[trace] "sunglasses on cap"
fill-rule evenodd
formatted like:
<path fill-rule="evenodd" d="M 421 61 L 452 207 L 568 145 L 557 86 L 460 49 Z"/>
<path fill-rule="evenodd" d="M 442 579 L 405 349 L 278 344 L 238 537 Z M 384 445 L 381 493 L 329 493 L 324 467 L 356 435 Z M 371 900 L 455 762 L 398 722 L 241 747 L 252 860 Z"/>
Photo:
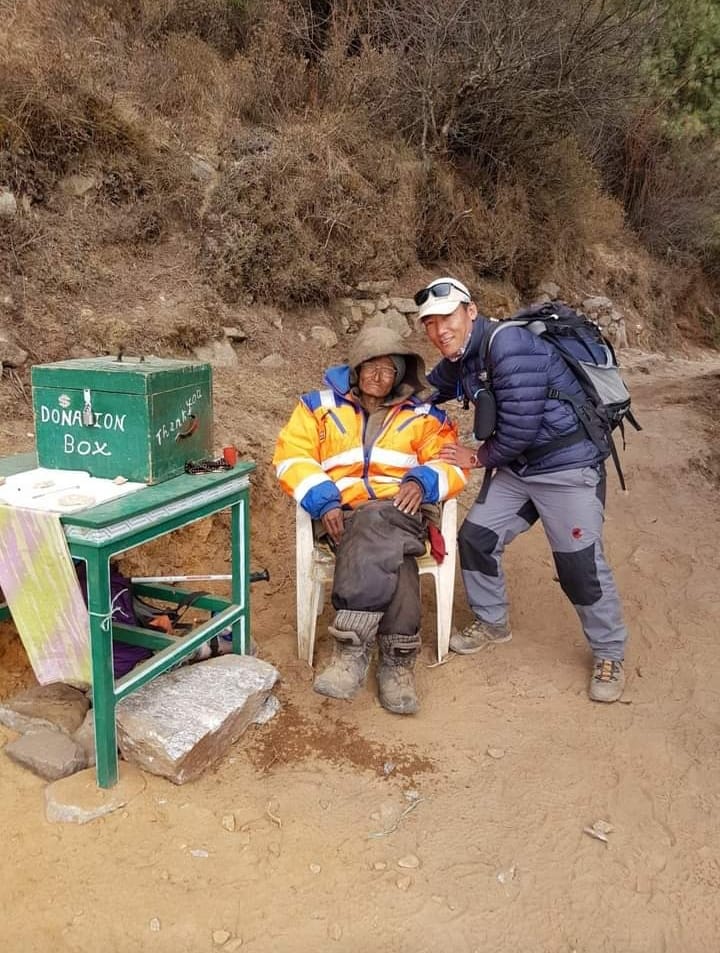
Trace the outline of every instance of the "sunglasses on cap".
<path fill-rule="evenodd" d="M 429 297 L 442 298 L 448 297 L 453 290 L 462 295 L 464 300 L 469 304 L 470 298 L 466 290 L 450 281 L 440 282 L 422 289 L 414 295 L 415 304 L 419 307 L 425 304 Z"/>

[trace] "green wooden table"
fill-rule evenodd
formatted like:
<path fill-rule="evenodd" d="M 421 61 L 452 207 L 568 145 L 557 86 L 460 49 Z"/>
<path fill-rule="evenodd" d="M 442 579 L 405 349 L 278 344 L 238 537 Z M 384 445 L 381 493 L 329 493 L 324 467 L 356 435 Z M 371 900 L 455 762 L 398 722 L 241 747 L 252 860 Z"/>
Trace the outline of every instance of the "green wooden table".
<path fill-rule="evenodd" d="M 252 462 L 240 462 L 231 470 L 195 475 L 183 475 L 143 489 L 115 501 L 60 517 L 72 556 L 86 561 L 92 666 L 92 687 L 98 786 L 105 788 L 114 786 L 118 778 L 118 769 L 115 709 L 118 701 L 191 655 L 201 645 L 231 626 L 233 652 L 246 653 L 250 638 L 249 576 L 250 572 L 249 544 L 250 540 L 249 478 L 256 465 Z M 231 513 L 231 599 L 208 595 L 193 602 L 194 606 L 214 613 L 211 618 L 180 639 L 145 629 L 111 623 L 109 560 L 117 555 L 226 509 Z M 117 681 L 113 678 L 112 637 L 153 649 L 156 653 Z M 173 586 L 139 585 L 134 588 L 140 595 L 172 602 L 179 602 L 186 592 Z M 36 467 L 34 453 L 0 459 L 0 475 L 7 476 Z"/>

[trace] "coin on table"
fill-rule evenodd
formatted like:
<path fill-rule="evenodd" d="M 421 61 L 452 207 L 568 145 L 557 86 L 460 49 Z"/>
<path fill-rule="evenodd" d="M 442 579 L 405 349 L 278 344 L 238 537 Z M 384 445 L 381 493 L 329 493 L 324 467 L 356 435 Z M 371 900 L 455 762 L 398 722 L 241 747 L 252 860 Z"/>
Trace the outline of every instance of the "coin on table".
<path fill-rule="evenodd" d="M 94 496 L 88 494 L 72 493 L 68 493 L 58 497 L 57 501 L 59 506 L 66 508 L 80 508 L 94 505 L 96 501 Z"/>

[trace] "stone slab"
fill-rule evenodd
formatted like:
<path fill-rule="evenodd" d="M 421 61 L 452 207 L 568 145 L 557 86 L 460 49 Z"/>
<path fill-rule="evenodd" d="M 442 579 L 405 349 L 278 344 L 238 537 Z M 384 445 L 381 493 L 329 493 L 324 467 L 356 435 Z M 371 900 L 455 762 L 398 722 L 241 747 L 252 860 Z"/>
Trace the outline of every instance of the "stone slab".
<path fill-rule="evenodd" d="M 89 708 L 89 701 L 83 692 L 63 683 L 57 683 L 44 686 L 34 686 L 0 702 L 0 723 L 21 733 L 38 728 L 56 728 L 70 734 L 74 733 L 81 725 Z"/>
<path fill-rule="evenodd" d="M 250 656 L 225 655 L 166 673 L 119 702 L 116 712 L 119 746 L 124 758 L 155 774 L 161 775 L 178 784 L 193 780 L 221 757 L 259 715 L 279 674 L 271 664 Z"/>
<path fill-rule="evenodd" d="M 4 752 L 15 762 L 27 768 L 44 779 L 53 781 L 73 774 L 86 767 L 85 753 L 80 745 L 63 732 L 47 728 L 40 728 L 27 732 L 5 746 Z"/>
<path fill-rule="evenodd" d="M 94 769 L 85 770 L 63 779 L 54 782 L 45 788 L 45 808 L 47 820 L 51 822 L 66 822 L 83 824 L 108 814 L 123 807 L 144 790 L 146 782 L 141 771 L 132 765 L 120 763 L 118 784 L 108 789 L 98 788 Z"/>

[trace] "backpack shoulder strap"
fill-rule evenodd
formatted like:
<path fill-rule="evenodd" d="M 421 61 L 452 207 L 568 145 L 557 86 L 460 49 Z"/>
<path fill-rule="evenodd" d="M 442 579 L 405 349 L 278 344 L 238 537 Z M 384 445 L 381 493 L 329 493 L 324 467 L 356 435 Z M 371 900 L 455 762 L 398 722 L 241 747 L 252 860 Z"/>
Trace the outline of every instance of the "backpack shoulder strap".
<path fill-rule="evenodd" d="M 529 330 L 538 337 L 545 329 L 545 324 L 543 321 L 531 319 L 527 320 L 523 319 L 509 319 L 498 322 L 497 327 L 494 328 L 488 338 L 483 356 L 486 360 L 490 353 L 491 346 L 498 334 L 503 328 L 510 327 L 523 327 Z"/>

